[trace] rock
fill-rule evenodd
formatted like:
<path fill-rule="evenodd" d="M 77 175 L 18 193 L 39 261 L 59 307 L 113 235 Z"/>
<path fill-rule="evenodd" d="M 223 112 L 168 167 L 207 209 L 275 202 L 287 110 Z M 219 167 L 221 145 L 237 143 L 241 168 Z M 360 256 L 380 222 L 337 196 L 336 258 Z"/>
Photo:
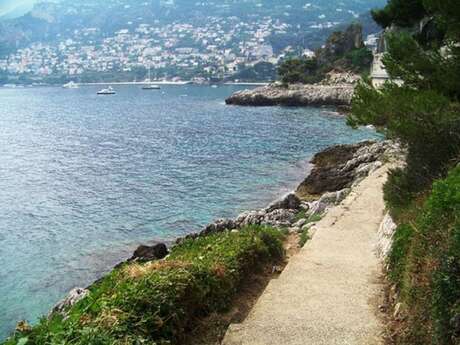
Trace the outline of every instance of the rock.
<path fill-rule="evenodd" d="M 311 204 L 311 207 L 308 213 L 310 217 L 313 216 L 321 215 L 324 213 L 328 206 L 328 204 L 323 202 L 317 201 L 316 201 Z"/>
<path fill-rule="evenodd" d="M 226 104 L 232 105 L 251 106 L 272 106 L 276 105 L 297 106 L 314 106 L 333 105 L 335 106 L 350 105 L 354 92 L 354 86 L 350 85 L 321 85 L 317 84 L 311 85 L 294 84 L 287 87 L 283 86 L 272 85 L 261 87 L 251 90 L 238 91 L 226 99 Z"/>
<path fill-rule="evenodd" d="M 398 319 L 400 317 L 401 313 L 402 305 L 401 303 L 397 303 L 395 306 L 393 315 L 394 317 L 394 318 Z"/>
<path fill-rule="evenodd" d="M 376 249 L 378 255 L 380 259 L 385 260 L 388 256 L 391 250 L 392 245 L 393 241 L 393 237 L 396 230 L 397 226 L 388 212 L 384 217 L 378 231 L 377 236 L 377 242 Z"/>
<path fill-rule="evenodd" d="M 303 231 L 307 231 L 311 229 L 312 227 L 316 226 L 316 223 L 312 222 L 313 223 L 308 223 L 304 225 L 301 229 Z"/>
<path fill-rule="evenodd" d="M 295 222 L 293 226 L 296 227 L 301 228 L 307 223 L 307 219 L 302 219 L 298 220 L 296 223 Z"/>
<path fill-rule="evenodd" d="M 70 307 L 74 305 L 80 301 L 84 298 L 89 294 L 89 290 L 82 288 L 76 288 L 72 290 L 71 290 L 67 296 L 67 297 L 62 300 L 57 304 L 55 305 L 50 314 L 51 315 L 57 313 L 64 315 L 68 309 Z"/>
<path fill-rule="evenodd" d="M 288 226 L 289 228 L 295 219 L 296 213 L 296 212 L 297 211 L 293 210 L 278 209 L 266 214 L 263 218 L 261 222 L 261 224 L 270 226 L 279 227 Z"/>
<path fill-rule="evenodd" d="M 149 246 L 141 245 L 136 249 L 132 257 L 127 261 L 138 261 L 143 262 L 162 259 L 168 255 L 168 248 L 164 243 L 160 243 L 153 246 Z"/>
<path fill-rule="evenodd" d="M 289 193 L 278 200 L 269 205 L 265 210 L 268 213 L 278 209 L 288 209 L 295 210 L 300 208 L 301 202 L 299 198 L 293 193 Z"/>
<path fill-rule="evenodd" d="M 208 225 L 200 232 L 200 235 L 205 236 L 211 234 L 222 232 L 226 230 L 233 229 L 237 227 L 236 222 L 230 219 L 219 219 L 215 221 L 215 222 Z"/>
<path fill-rule="evenodd" d="M 301 232 L 301 228 L 299 227 L 294 227 L 296 226 L 292 227 L 288 229 L 289 233 L 293 234 Z"/>
<path fill-rule="evenodd" d="M 322 195 L 328 192 L 334 192 L 346 189 L 354 185 L 357 179 L 367 176 L 371 172 L 381 166 L 380 160 L 385 153 L 390 144 L 389 142 L 376 142 L 367 141 L 352 145 L 340 145 L 329 148 L 315 155 L 312 162 L 314 166 L 310 174 L 299 186 L 296 192 L 302 198 Z"/>
<path fill-rule="evenodd" d="M 319 66 L 325 66 L 333 64 L 338 59 L 354 49 L 359 49 L 364 47 L 362 26 L 359 24 L 352 24 L 347 27 L 345 31 L 336 31 L 331 34 L 323 47 L 317 50 L 316 55 Z"/>
<path fill-rule="evenodd" d="M 260 225 L 262 221 L 266 214 L 267 213 L 263 210 L 259 210 L 261 211 L 254 211 L 246 212 L 242 214 L 236 219 L 235 223 L 240 227 L 242 227 L 250 225 Z"/>
<path fill-rule="evenodd" d="M 337 198 L 336 202 L 337 204 L 343 201 L 351 192 L 351 188 L 346 188 L 337 192 Z"/>
<path fill-rule="evenodd" d="M 334 204 L 337 202 L 337 192 L 331 192 L 323 194 L 319 200 L 320 203 L 327 204 L 327 205 Z"/>
<path fill-rule="evenodd" d="M 335 70 L 332 71 L 328 73 L 327 73 L 325 77 L 319 84 L 324 85 L 332 85 L 336 86 L 341 85 L 355 85 L 362 79 L 360 75 L 349 72 L 343 72 Z"/>
<path fill-rule="evenodd" d="M 18 332 L 25 333 L 30 332 L 32 331 L 32 327 L 27 321 L 23 320 L 21 321 L 19 321 L 16 326 L 16 331 Z M 18 343 L 19 345 L 19 342 Z"/>
<path fill-rule="evenodd" d="M 308 203 L 306 202 L 301 202 L 300 209 L 305 210 L 303 211 L 308 211 L 310 207 Z"/>
<path fill-rule="evenodd" d="M 363 163 L 365 164 L 361 164 L 356 170 L 355 173 L 355 177 L 358 178 L 365 177 L 369 175 L 373 168 L 373 163 Z"/>

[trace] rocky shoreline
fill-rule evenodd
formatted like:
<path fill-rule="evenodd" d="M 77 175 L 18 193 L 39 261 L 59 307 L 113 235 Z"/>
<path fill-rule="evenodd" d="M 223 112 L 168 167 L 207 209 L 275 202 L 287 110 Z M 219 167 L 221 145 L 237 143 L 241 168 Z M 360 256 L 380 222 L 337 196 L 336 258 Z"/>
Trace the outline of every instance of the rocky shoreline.
<path fill-rule="evenodd" d="M 238 91 L 225 100 L 227 105 L 254 106 L 274 106 L 278 105 L 285 106 L 347 106 L 351 104 L 351 100 L 354 92 L 354 87 L 350 86 L 336 86 L 314 85 L 300 85 L 298 84 L 286 86 L 272 84 L 267 86 L 249 90 Z"/>
<path fill-rule="evenodd" d="M 340 203 L 351 192 L 353 187 L 382 165 L 384 161 L 391 157 L 399 156 L 401 151 L 398 145 L 390 141 L 375 142 L 371 141 L 365 141 L 358 144 L 333 146 L 316 154 L 311 161 L 314 166 L 310 173 L 295 191 L 291 192 L 262 209 L 244 212 L 233 219 L 219 219 L 203 228 L 200 232 L 188 235 L 182 238 L 178 238 L 174 246 L 187 239 L 192 239 L 225 231 L 238 231 L 242 228 L 249 225 L 265 225 L 300 233 L 304 231 L 314 232 L 315 223 L 309 220 L 322 216 L 330 208 Z M 121 263 L 117 267 L 127 262 L 145 262 L 164 259 L 169 253 L 167 245 L 163 243 L 159 243 L 153 246 L 140 245 L 129 259 Z M 51 313 L 61 313 L 76 303 L 87 295 L 90 287 L 73 289 L 66 298 L 61 301 L 52 309 Z"/>
<path fill-rule="evenodd" d="M 235 93 L 226 99 L 226 104 L 230 105 L 251 106 L 274 106 L 278 105 L 285 106 L 349 106 L 352 100 L 356 83 L 360 80 L 360 77 L 347 73 L 329 73 L 323 81 L 317 84 L 306 85 L 302 84 L 296 84 L 284 85 L 279 83 L 275 83 L 262 87 L 256 88 L 252 90 L 243 90 Z"/>

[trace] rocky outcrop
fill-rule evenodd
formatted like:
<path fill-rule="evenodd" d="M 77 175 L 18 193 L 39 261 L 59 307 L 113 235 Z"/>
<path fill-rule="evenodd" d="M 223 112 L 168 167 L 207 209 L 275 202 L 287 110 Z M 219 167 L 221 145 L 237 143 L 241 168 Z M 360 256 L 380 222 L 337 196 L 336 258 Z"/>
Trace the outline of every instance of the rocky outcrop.
<path fill-rule="evenodd" d="M 84 298 L 89 294 L 89 290 L 88 289 L 80 288 L 74 288 L 74 289 L 70 291 L 68 295 L 55 306 L 52 310 L 50 314 L 50 316 L 56 314 L 60 314 L 64 316 L 66 316 L 66 312 L 69 308 L 77 303 Z"/>
<path fill-rule="evenodd" d="M 314 156 L 312 163 L 314 166 L 310 174 L 299 186 L 296 193 L 303 198 L 310 199 L 315 199 L 325 193 L 339 191 L 351 187 L 356 181 L 365 177 L 372 171 L 381 166 L 380 158 L 386 153 L 395 149 L 394 144 L 386 141 L 377 143 L 365 142 L 353 145 L 341 145 L 330 148 L 323 151 Z"/>
<path fill-rule="evenodd" d="M 245 90 L 236 92 L 226 100 L 226 104 L 232 105 L 251 106 L 273 106 L 277 105 L 290 106 L 321 106 L 325 105 L 336 106 L 345 106 L 350 105 L 354 92 L 354 86 L 346 84 L 340 85 L 329 85 L 321 84 L 307 85 L 297 84 L 286 86 L 276 84 L 272 84 L 267 86 L 262 87 L 251 90 Z"/>
<path fill-rule="evenodd" d="M 167 246 L 163 243 L 159 243 L 153 246 L 140 245 L 135 251 L 132 256 L 128 261 L 148 262 L 149 261 L 162 259 L 168 255 L 168 250 Z"/>
<path fill-rule="evenodd" d="M 178 239 L 175 243 L 180 243 L 185 239 L 191 239 L 228 230 L 238 230 L 249 225 L 264 225 L 279 228 L 287 228 L 293 231 L 301 231 L 313 226 L 308 220 L 315 216 L 322 216 L 330 207 L 340 204 L 351 191 L 354 186 L 371 173 L 383 165 L 382 161 L 385 156 L 392 155 L 400 151 L 399 146 L 389 141 L 379 142 L 367 141 L 352 145 L 340 145 L 329 148 L 315 155 L 312 162 L 315 166 L 311 173 L 299 187 L 296 192 L 292 192 L 273 202 L 267 207 L 263 209 L 244 212 L 234 219 L 220 219 L 204 227 L 201 232 Z M 302 210 L 304 218 L 297 219 Z"/>
<path fill-rule="evenodd" d="M 352 24 L 344 31 L 337 31 L 331 34 L 327 40 L 323 48 L 317 49 L 316 55 L 319 65 L 326 66 L 335 62 L 339 58 L 352 51 L 355 49 L 359 49 L 364 47 L 362 28 L 362 26 L 358 24 Z"/>

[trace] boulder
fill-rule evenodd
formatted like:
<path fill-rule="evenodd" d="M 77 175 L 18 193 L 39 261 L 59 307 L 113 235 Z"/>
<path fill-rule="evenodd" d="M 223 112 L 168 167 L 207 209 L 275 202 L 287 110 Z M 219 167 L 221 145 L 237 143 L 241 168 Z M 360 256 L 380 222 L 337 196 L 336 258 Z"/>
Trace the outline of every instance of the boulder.
<path fill-rule="evenodd" d="M 215 233 L 224 232 L 222 231 L 233 229 L 237 227 L 235 221 L 234 221 L 230 219 L 219 219 L 215 221 L 215 222 L 208 225 L 200 232 L 200 235 L 206 236 L 207 235 Z"/>
<path fill-rule="evenodd" d="M 343 201 L 351 192 L 351 188 L 346 188 L 337 192 L 337 198 L 336 202 L 337 204 Z"/>
<path fill-rule="evenodd" d="M 149 261 L 162 259 L 168 255 L 168 250 L 167 246 L 163 243 L 159 243 L 153 246 L 140 245 L 135 251 L 132 257 L 127 261 L 134 261 L 145 262 Z"/>
<path fill-rule="evenodd" d="M 322 215 L 326 210 L 329 205 L 329 204 L 320 201 L 316 201 L 312 203 L 310 209 L 308 213 L 310 217 L 320 215 Z"/>
<path fill-rule="evenodd" d="M 300 208 L 301 204 L 301 202 L 299 198 L 293 193 L 289 193 L 281 198 L 281 199 L 275 201 L 267 207 L 265 211 L 268 213 L 278 209 L 288 209 L 295 210 Z"/>
<path fill-rule="evenodd" d="M 313 196 L 317 197 L 329 192 L 334 192 L 346 189 L 352 186 L 356 180 L 366 176 L 377 168 L 381 166 L 379 161 L 390 146 L 388 142 L 376 142 L 366 141 L 352 145 L 340 145 L 329 148 L 315 155 L 311 162 L 314 166 L 310 174 L 299 186 L 296 192 L 301 198 L 305 198 Z"/>
<path fill-rule="evenodd" d="M 302 219 L 298 220 L 295 224 L 294 222 L 293 228 L 294 227 L 302 228 L 307 222 L 307 219 Z"/>
<path fill-rule="evenodd" d="M 74 305 L 84 298 L 89 294 L 89 290 L 82 288 L 73 288 L 66 297 L 53 307 L 52 312 L 51 310 L 50 316 L 56 313 L 61 314 L 65 316 L 67 311 L 70 307 Z"/>
<path fill-rule="evenodd" d="M 266 214 L 263 218 L 261 222 L 261 224 L 270 226 L 279 227 L 288 226 L 288 227 L 294 222 L 296 214 L 295 210 L 278 209 Z"/>

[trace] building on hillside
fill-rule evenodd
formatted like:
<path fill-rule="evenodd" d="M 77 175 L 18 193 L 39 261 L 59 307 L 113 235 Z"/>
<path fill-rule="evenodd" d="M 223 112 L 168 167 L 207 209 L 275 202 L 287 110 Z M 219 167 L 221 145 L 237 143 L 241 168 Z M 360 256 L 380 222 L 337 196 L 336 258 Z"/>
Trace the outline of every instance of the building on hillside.
<path fill-rule="evenodd" d="M 384 83 L 390 79 L 385 67 L 382 62 L 383 53 L 374 53 L 374 57 L 373 62 L 371 66 L 371 72 L 370 74 L 372 81 L 373 86 L 377 88 L 381 87 Z"/>
<path fill-rule="evenodd" d="M 383 86 L 387 81 L 391 81 L 395 83 L 401 85 L 403 80 L 392 80 L 389 75 L 383 63 L 382 59 L 386 50 L 387 45 L 386 41 L 384 37 L 385 31 L 380 34 L 380 35 L 376 42 L 376 46 L 374 50 L 373 48 L 373 53 L 374 57 L 373 62 L 371 66 L 370 76 L 371 78 L 372 84 L 375 88 L 379 88 Z"/>

